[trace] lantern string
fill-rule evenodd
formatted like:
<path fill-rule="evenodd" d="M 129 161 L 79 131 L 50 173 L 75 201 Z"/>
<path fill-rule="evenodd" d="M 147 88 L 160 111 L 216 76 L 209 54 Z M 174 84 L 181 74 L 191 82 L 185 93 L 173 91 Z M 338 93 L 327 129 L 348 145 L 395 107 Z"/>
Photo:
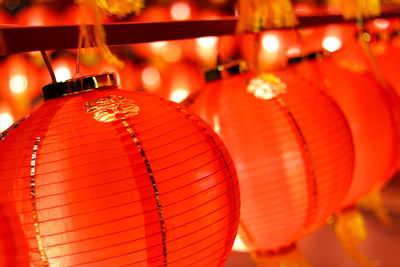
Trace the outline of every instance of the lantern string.
<path fill-rule="evenodd" d="M 256 72 L 260 74 L 261 73 L 259 61 L 259 55 L 261 47 L 260 45 L 261 33 L 257 33 L 255 34 L 254 49 L 255 53 L 253 56 L 252 63 L 251 61 L 250 69 L 252 69 L 256 71 Z"/>
<path fill-rule="evenodd" d="M 367 238 L 367 233 L 363 217 L 361 213 L 355 208 L 350 208 L 340 212 L 340 213 L 335 216 L 333 221 L 331 224 L 337 237 L 338 237 L 340 243 L 346 254 L 352 259 L 359 265 L 363 267 L 374 267 L 375 265 L 364 255 L 358 250 L 358 245 L 362 242 Z"/>
<path fill-rule="evenodd" d="M 390 226 L 392 223 L 392 219 L 389 214 L 383 203 L 381 192 L 380 190 L 377 190 L 360 200 L 358 204 L 359 207 L 365 210 L 370 211 L 375 215 L 384 226 Z"/>
<path fill-rule="evenodd" d="M 81 49 L 79 48 L 77 48 L 76 57 L 77 55 L 76 64 L 76 68 L 75 73 L 73 77 L 74 79 L 78 74 L 82 76 L 81 72 L 80 71 L 80 56 L 81 52 L 80 54 Z"/>
<path fill-rule="evenodd" d="M 57 83 L 56 77 L 53 69 L 51 65 L 51 63 L 46 52 L 43 50 L 40 51 L 40 52 L 42 56 L 44 62 L 48 70 L 52 80 L 52 83 Z"/>
<path fill-rule="evenodd" d="M 311 267 L 311 264 L 307 261 L 302 253 L 295 244 L 285 248 L 275 251 L 257 251 L 251 253 L 251 257 L 258 267 L 279 267 L 283 266 L 288 267 Z"/>

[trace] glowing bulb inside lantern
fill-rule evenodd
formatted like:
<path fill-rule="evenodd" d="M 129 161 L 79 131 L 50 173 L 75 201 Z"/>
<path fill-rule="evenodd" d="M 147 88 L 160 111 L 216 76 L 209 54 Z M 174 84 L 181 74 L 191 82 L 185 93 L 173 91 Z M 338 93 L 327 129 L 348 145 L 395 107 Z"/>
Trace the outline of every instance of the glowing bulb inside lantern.
<path fill-rule="evenodd" d="M 267 34 L 262 37 L 262 48 L 268 52 L 273 53 L 278 51 L 280 46 L 280 42 L 277 36 L 273 34 Z"/>
<path fill-rule="evenodd" d="M 203 48 L 210 48 L 214 47 L 217 43 L 218 39 L 217 37 L 199 37 L 201 38 L 197 38 L 196 41 L 197 45 L 198 45 Z"/>
<path fill-rule="evenodd" d="M 172 5 L 170 11 L 171 16 L 173 19 L 174 20 L 186 20 L 190 18 L 191 12 L 190 7 L 187 3 L 179 2 Z"/>
<path fill-rule="evenodd" d="M 11 114 L 7 113 L 1 113 L 0 116 L 0 132 L 4 131 L 5 130 L 11 126 L 13 122 L 13 118 Z"/>
<path fill-rule="evenodd" d="M 9 83 L 10 90 L 14 93 L 19 93 L 23 92 L 27 89 L 28 83 L 27 79 L 25 75 L 15 75 L 10 78 Z"/>
<path fill-rule="evenodd" d="M 153 90 L 158 88 L 160 84 L 160 74 L 158 70 L 156 68 L 152 67 L 146 67 L 142 72 L 141 76 L 145 87 L 148 89 Z"/>
<path fill-rule="evenodd" d="M 389 26 L 389 21 L 385 19 L 379 18 L 377 19 L 375 19 L 374 22 L 375 26 L 380 29 L 387 29 Z"/>
<path fill-rule="evenodd" d="M 170 100 L 171 100 L 178 103 L 182 101 L 189 95 L 189 91 L 185 88 L 177 88 L 173 90 L 170 95 Z"/>
<path fill-rule="evenodd" d="M 328 36 L 323 39 L 322 45 L 324 49 L 330 52 L 333 52 L 339 50 L 342 46 L 342 42 L 339 38 L 332 36 Z"/>
<path fill-rule="evenodd" d="M 57 81 L 64 81 L 72 78 L 70 70 L 66 67 L 60 67 L 56 69 L 55 70 L 55 74 Z"/>

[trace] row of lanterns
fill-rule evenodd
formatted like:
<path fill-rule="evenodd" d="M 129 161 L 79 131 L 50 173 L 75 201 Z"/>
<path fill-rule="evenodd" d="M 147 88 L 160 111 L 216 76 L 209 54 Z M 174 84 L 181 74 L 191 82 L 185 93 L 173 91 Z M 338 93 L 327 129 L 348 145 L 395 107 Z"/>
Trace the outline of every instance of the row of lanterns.
<path fill-rule="evenodd" d="M 44 89 L 46 102 L 34 112 L 0 134 L 0 179 L 1 197 L 0 224 L 4 225 L 0 247 L 8 257 L 0 257 L 5 266 L 78 266 L 167 265 L 220 266 L 226 261 L 239 228 L 235 248 L 252 251 L 257 264 L 266 264 L 269 254 L 292 249 L 298 239 L 322 226 L 332 214 L 354 206 L 361 198 L 383 186 L 399 168 L 400 107 L 395 83 L 391 86 L 381 81 L 356 40 L 354 27 L 340 27 L 344 36 L 352 36 L 347 40 L 332 36 L 318 43 L 331 52 L 343 45 L 343 49 L 327 57 L 322 55 L 313 61 L 304 61 L 276 71 L 238 73 L 206 84 L 188 108 L 151 94 L 133 91 L 137 81 L 124 85 L 125 78 L 106 74 L 48 86 Z M 266 33 L 261 39 L 260 68 L 270 68 L 287 64 L 279 54 L 273 62 L 264 61 L 262 53 L 276 53 L 281 50 L 292 51 L 283 58 L 309 53 L 306 29 L 303 44 L 282 48 L 280 40 L 299 37 L 292 32 Z M 145 87 L 157 84 L 157 68 L 147 66 L 140 74 Z M 18 94 L 18 88 L 27 87 L 28 79 L 20 75 L 10 79 L 9 86 L 12 93 Z M 377 55 L 378 63 L 394 62 L 393 56 L 383 53 Z M 361 46 L 369 40 L 367 35 L 360 35 Z M 399 49 L 392 42 L 385 51 Z M 257 51 L 249 49 L 251 53 L 243 58 L 253 58 Z M 131 91 L 117 90 L 118 78 L 123 88 Z M 168 43 L 149 44 L 155 49 Z M 71 91 L 76 93 L 67 97 L 62 94 Z M 97 72 L 114 70 L 102 69 Z"/>

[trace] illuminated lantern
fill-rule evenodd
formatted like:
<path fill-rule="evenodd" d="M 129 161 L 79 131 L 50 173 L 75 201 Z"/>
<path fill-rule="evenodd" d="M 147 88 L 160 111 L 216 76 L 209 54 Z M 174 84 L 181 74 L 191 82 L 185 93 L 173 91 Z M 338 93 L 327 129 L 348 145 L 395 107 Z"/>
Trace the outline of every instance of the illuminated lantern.
<path fill-rule="evenodd" d="M 144 66 L 141 70 L 141 85 L 144 90 L 179 103 L 191 93 L 200 90 L 204 84 L 203 74 L 197 65 L 188 63 L 181 62 L 177 63 L 171 64 L 160 67 L 150 65 Z"/>
<path fill-rule="evenodd" d="M 351 180 L 353 168 L 353 151 L 352 140 L 346 120 L 336 104 L 328 97 L 311 84 L 295 75 L 291 70 L 257 75 L 253 73 L 242 74 L 209 83 L 190 108 L 208 122 L 221 137 L 229 150 L 237 169 L 242 199 L 241 215 L 236 249 L 242 249 L 255 252 L 258 258 L 273 251 L 282 251 L 291 246 L 299 238 L 324 224 L 327 218 L 338 209 L 347 192 Z"/>
<path fill-rule="evenodd" d="M 2 198 L 2 201 L 0 201 L 0 266 L 9 266 L 26 267 L 30 266 L 29 261 L 28 245 L 22 229 L 16 212 L 11 203 L 7 203 L 5 199 Z"/>
<path fill-rule="evenodd" d="M 231 36 L 223 36 L 219 37 L 213 36 L 207 36 L 198 38 L 184 40 L 162 41 L 140 44 L 135 44 L 131 46 L 134 52 L 143 57 L 154 61 L 158 61 L 170 63 L 174 63 L 179 61 L 183 58 L 191 60 L 197 63 L 214 66 L 216 64 L 218 52 L 221 60 L 227 60 L 233 57 L 235 52 L 235 37 Z M 223 15 L 217 12 L 206 10 L 201 12 L 197 11 L 195 6 L 191 5 L 187 2 L 178 1 L 173 3 L 169 8 L 158 6 L 148 9 L 138 16 L 134 18 L 134 21 L 147 22 L 155 22 L 177 20 L 185 20 L 194 19 L 199 20 L 204 19 L 209 20 L 221 18 Z"/>
<path fill-rule="evenodd" d="M 34 5 L 26 7 L 20 11 L 17 15 L 15 22 L 15 23 L 19 25 L 32 26 L 53 25 L 56 24 L 57 18 L 57 12 L 45 5 L 38 4 L 34 4 Z"/>
<path fill-rule="evenodd" d="M 188 41 L 184 40 L 179 40 L 175 41 L 164 41 L 130 45 L 133 51 L 142 57 L 147 58 L 160 60 L 160 59 L 170 63 L 179 61 L 182 57 L 182 44 Z M 186 20 L 190 19 L 193 12 L 193 7 L 185 2 L 175 2 L 169 9 L 165 7 L 160 6 L 156 6 L 145 10 L 139 15 L 134 17 L 132 21 L 139 22 L 156 22 L 176 20 Z"/>
<path fill-rule="evenodd" d="M 203 78 L 203 74 L 199 68 L 197 64 L 181 63 L 170 64 L 167 68 L 165 68 L 161 75 L 164 77 L 165 82 L 162 88 L 161 96 L 171 100 L 178 103 L 185 99 L 188 95 L 199 90 L 204 87 L 205 82 Z"/>
<path fill-rule="evenodd" d="M 396 122 L 389 97 L 371 74 L 366 71 L 364 65 L 350 63 L 338 65 L 330 57 L 324 60 L 304 63 L 298 65 L 299 73 L 322 88 L 326 89 L 327 93 L 333 97 L 343 111 L 349 123 L 354 138 L 355 154 L 355 163 L 354 178 L 348 195 L 343 203 L 343 207 L 353 207 L 361 198 L 383 186 L 392 176 L 396 168 L 397 146 L 397 129 Z"/>
<path fill-rule="evenodd" d="M 28 58 L 21 55 L 11 55 L 1 62 L 0 63 L 0 73 L 3 79 L 3 83 L 0 84 L 0 96 L 12 106 L 13 110 L 13 115 L 17 118 L 31 111 L 31 104 L 32 100 L 37 99 L 41 96 L 41 87 L 39 84 L 39 79 L 42 75 L 43 71 L 29 60 Z"/>
<path fill-rule="evenodd" d="M 1 9 L 0 12 L 0 24 L 13 24 L 12 17 L 11 19 L 10 14 L 3 9 Z"/>
<path fill-rule="evenodd" d="M 145 93 L 119 90 L 115 88 L 115 77 L 110 74 L 101 74 L 45 87 L 44 96 L 49 99 L 30 116 L 2 134 L 0 138 L 0 192 L 14 202 L 22 221 L 22 226 L 29 241 L 33 266 L 116 266 L 129 265 L 152 266 L 222 266 L 229 255 L 237 229 L 240 204 L 238 183 L 234 167 L 226 149 L 219 138 L 206 123 L 176 103 Z"/>
<path fill-rule="evenodd" d="M 1 103 L 0 101 L 0 133 L 8 128 L 12 125 L 14 121 L 15 111 L 12 110 L 12 107 L 11 107 L 5 103 Z"/>
<path fill-rule="evenodd" d="M 239 47 L 241 56 L 249 62 L 253 62 L 257 52 L 258 65 L 261 70 L 269 70 L 281 68 L 286 66 L 288 57 L 297 57 L 303 52 L 299 43 L 299 39 L 295 31 L 291 30 L 281 30 L 277 31 L 275 30 L 266 32 L 260 35 L 248 34 L 242 35 L 238 37 L 241 46 Z M 255 45 L 258 39 L 259 45 Z M 259 51 L 256 51 L 257 47 Z"/>
<path fill-rule="evenodd" d="M 392 41 L 387 43 L 386 42 L 383 50 L 379 49 L 373 49 L 374 55 L 381 70 L 384 76 L 390 84 L 396 91 L 399 96 L 400 94 L 400 78 L 396 70 L 400 56 L 400 45 L 396 41 Z"/>

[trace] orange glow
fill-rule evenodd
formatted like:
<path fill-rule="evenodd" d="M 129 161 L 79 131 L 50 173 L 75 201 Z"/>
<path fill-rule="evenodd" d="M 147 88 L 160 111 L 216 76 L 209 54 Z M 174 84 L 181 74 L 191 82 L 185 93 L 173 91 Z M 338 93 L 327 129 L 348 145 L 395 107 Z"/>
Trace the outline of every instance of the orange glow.
<path fill-rule="evenodd" d="M 190 19 L 191 13 L 190 5 L 184 2 L 177 2 L 172 5 L 170 11 L 171 16 L 173 19 L 174 20 L 185 20 Z"/>
<path fill-rule="evenodd" d="M 201 37 L 196 39 L 196 41 L 197 45 L 203 48 L 210 48 L 215 47 L 218 41 L 218 38 L 216 37 L 210 36 L 212 37 Z"/>
<path fill-rule="evenodd" d="M 180 60 L 182 56 L 182 48 L 177 45 L 168 45 L 164 50 L 162 54 L 163 57 L 166 61 L 171 63 L 176 62 Z"/>
<path fill-rule="evenodd" d="M 379 18 L 378 18 L 374 20 L 374 25 L 379 29 L 387 29 L 389 26 L 389 21 L 385 19 Z"/>
<path fill-rule="evenodd" d="M 71 73 L 71 72 L 68 67 L 64 66 L 63 66 L 56 68 L 54 72 L 55 72 L 56 80 L 59 81 L 64 81 L 72 78 Z"/>
<path fill-rule="evenodd" d="M 0 132 L 4 131 L 12 125 L 14 121 L 14 119 L 11 114 L 7 112 L 2 112 L 4 113 L 0 113 Z"/>
<path fill-rule="evenodd" d="M 322 42 L 322 45 L 324 49 L 330 52 L 333 52 L 339 50 L 342 46 L 342 42 L 338 37 L 332 36 L 328 36 L 324 38 Z"/>
<path fill-rule="evenodd" d="M 301 54 L 301 49 L 298 47 L 292 47 L 288 49 L 286 53 L 288 55 L 286 56 L 293 57 L 300 56 Z"/>
<path fill-rule="evenodd" d="M 173 101 L 178 103 L 184 100 L 189 94 L 189 90 L 185 88 L 177 88 L 173 89 L 170 95 L 169 99 Z"/>
<path fill-rule="evenodd" d="M 158 88 L 161 84 L 161 79 L 159 71 L 154 67 L 148 66 L 150 67 L 146 67 L 142 72 L 142 75 L 141 75 L 143 83 L 146 89 L 150 90 L 154 90 Z"/>
<path fill-rule="evenodd" d="M 161 41 L 157 42 L 151 42 L 150 44 L 151 50 L 154 54 L 159 55 L 164 51 L 167 46 L 167 42 L 165 41 Z"/>
<path fill-rule="evenodd" d="M 195 50 L 198 57 L 203 61 L 209 64 L 215 64 L 218 52 L 217 47 L 218 38 L 216 37 L 202 37 L 196 39 L 196 50 Z"/>
<path fill-rule="evenodd" d="M 28 85 L 28 81 L 26 76 L 24 75 L 18 74 L 12 76 L 9 81 L 9 86 L 11 91 L 16 94 L 24 92 L 27 89 Z"/>
<path fill-rule="evenodd" d="M 265 34 L 262 38 L 262 45 L 263 49 L 270 53 L 274 53 L 278 51 L 280 47 L 280 43 L 279 39 L 276 35 L 272 34 Z"/>

